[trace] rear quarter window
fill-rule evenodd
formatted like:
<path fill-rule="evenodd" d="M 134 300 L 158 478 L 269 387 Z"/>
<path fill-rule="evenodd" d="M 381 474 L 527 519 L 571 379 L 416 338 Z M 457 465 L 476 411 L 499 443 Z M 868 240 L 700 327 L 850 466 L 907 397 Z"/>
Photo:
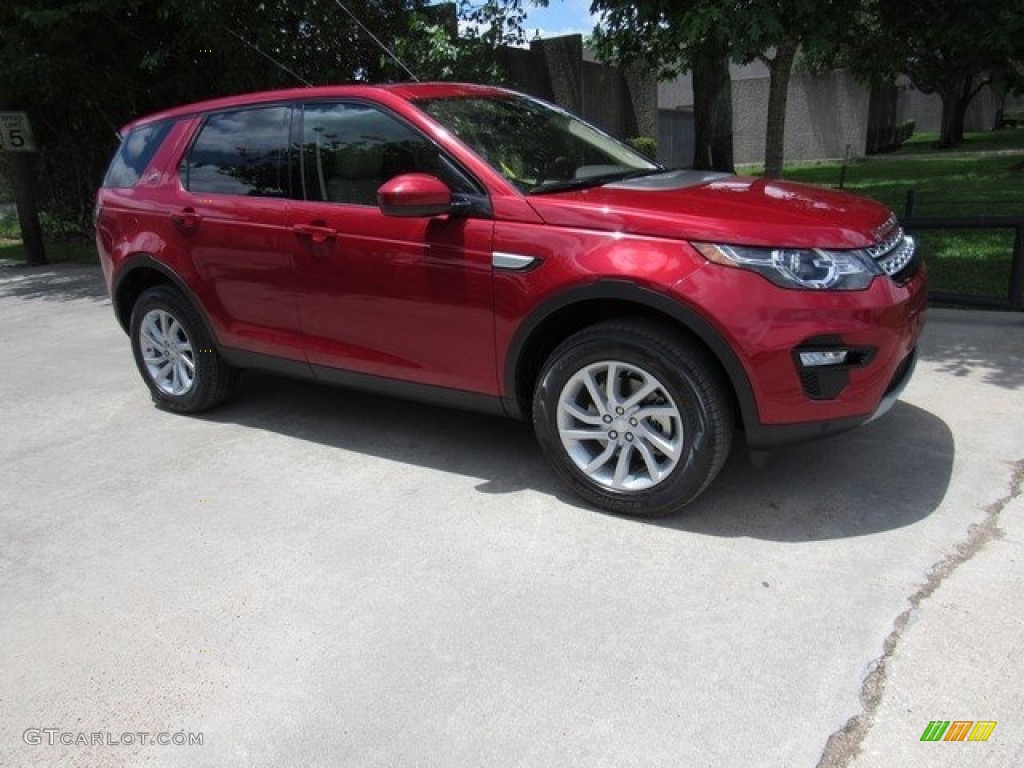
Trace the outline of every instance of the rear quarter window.
<path fill-rule="evenodd" d="M 136 128 L 125 135 L 108 169 L 103 181 L 103 187 L 114 188 L 132 188 L 139 180 L 171 128 L 171 122 L 162 122 Z"/>
<path fill-rule="evenodd" d="M 289 137 L 291 108 L 282 106 L 269 106 L 209 115 L 179 170 L 186 188 L 193 193 L 213 193 L 249 196 L 288 197 L 290 189 L 289 168 Z"/>

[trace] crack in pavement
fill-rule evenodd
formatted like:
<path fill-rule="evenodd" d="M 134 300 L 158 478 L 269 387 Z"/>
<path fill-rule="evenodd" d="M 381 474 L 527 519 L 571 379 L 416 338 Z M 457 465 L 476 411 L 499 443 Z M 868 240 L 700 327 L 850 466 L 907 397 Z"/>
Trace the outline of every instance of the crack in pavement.
<path fill-rule="evenodd" d="M 860 698 L 863 712 L 849 719 L 843 727 L 830 735 L 816 768 L 846 768 L 860 752 L 860 746 L 870 730 L 884 694 L 889 662 L 895 653 L 911 617 L 925 599 L 932 595 L 959 566 L 973 557 L 991 540 L 1001 538 L 1004 532 L 998 526 L 1000 514 L 1010 502 L 1021 496 L 1024 489 L 1024 459 L 1009 464 L 1012 469 L 1009 485 L 1009 493 L 986 507 L 984 521 L 969 526 L 967 538 L 929 570 L 927 580 L 909 599 L 910 606 L 897 617 L 891 631 L 884 642 L 882 655 L 872 663 L 872 669 L 863 682 Z"/>

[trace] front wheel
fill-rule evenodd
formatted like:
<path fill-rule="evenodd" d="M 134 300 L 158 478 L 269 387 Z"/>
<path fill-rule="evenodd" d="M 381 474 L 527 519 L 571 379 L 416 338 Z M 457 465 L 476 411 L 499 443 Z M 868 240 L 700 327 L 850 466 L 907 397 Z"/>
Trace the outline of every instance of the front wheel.
<path fill-rule="evenodd" d="M 237 381 L 238 372 L 227 364 L 216 350 L 213 340 L 197 312 L 178 290 L 167 286 L 157 286 L 144 292 L 133 307 L 130 328 L 132 347 L 137 366 L 157 405 L 168 410 L 185 413 L 195 413 L 214 407 L 229 395 Z"/>
<path fill-rule="evenodd" d="M 556 348 L 541 371 L 533 400 L 533 422 L 540 445 L 558 474 L 582 497 L 597 506 L 621 514 L 654 518 L 676 511 L 698 496 L 719 472 L 729 452 L 735 421 L 724 376 L 710 354 L 659 324 L 633 319 L 596 324 L 575 334 Z"/>

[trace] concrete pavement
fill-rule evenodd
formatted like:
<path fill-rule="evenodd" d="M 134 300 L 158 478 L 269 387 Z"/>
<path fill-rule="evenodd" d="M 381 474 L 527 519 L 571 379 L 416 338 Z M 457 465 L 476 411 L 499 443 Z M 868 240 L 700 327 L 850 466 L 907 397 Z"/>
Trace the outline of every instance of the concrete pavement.
<path fill-rule="evenodd" d="M 1024 459 L 1024 315 L 932 311 L 918 371 L 903 399 L 883 420 L 840 438 L 790 450 L 759 471 L 737 450 L 713 487 L 684 514 L 651 525 L 589 510 L 560 488 L 522 424 L 258 375 L 246 376 L 237 399 L 202 418 L 174 416 L 152 408 L 94 267 L 0 268 L 0 611 L 0 766 L 96 766 L 747 766 L 1020 764 L 1024 748 L 1021 476 Z M 921 732 L 932 719 L 999 721 L 986 743 L 921 743 Z M 201 734 L 202 745 L 149 744 L 125 734 Z"/>

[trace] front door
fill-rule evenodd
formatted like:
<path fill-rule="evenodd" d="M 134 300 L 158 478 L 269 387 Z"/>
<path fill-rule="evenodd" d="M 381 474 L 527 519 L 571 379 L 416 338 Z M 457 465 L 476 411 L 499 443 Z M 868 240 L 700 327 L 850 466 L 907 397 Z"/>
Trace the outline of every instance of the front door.
<path fill-rule="evenodd" d="M 454 173 L 435 145 L 398 117 L 370 104 L 309 103 L 302 109 L 300 172 L 305 201 L 291 203 L 300 320 L 311 365 L 490 395 L 497 394 L 492 297 L 491 246 L 493 224 L 489 219 L 468 217 L 401 218 L 385 217 L 377 206 L 377 188 L 388 179 L 407 172 L 434 173 L 451 185 L 472 184 Z"/>

